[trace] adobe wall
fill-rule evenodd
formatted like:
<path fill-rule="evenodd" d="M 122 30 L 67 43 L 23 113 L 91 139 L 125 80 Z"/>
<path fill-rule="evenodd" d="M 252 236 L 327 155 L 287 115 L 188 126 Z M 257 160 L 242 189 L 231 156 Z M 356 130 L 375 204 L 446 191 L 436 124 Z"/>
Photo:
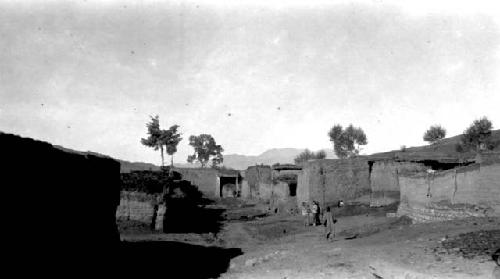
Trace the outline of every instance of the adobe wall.
<path fill-rule="evenodd" d="M 147 224 L 151 224 L 153 220 L 153 216 L 155 213 L 155 204 L 159 205 L 159 201 L 157 196 L 139 192 L 122 191 L 119 205 L 116 212 L 116 216 L 117 220 L 130 220 L 142 222 Z"/>
<path fill-rule="evenodd" d="M 278 182 L 274 184 L 268 184 L 262 183 L 259 185 L 260 189 L 260 198 L 264 200 L 268 200 L 272 199 L 276 202 L 282 202 L 286 200 L 288 198 L 289 194 L 289 187 L 287 183 L 279 181 L 280 182 Z"/>
<path fill-rule="evenodd" d="M 120 241 L 115 216 L 120 199 L 120 163 L 110 158 L 93 153 L 73 151 L 54 146 L 48 143 L 0 132 L 0 152 L 2 159 L 2 188 L 7 199 L 3 201 L 9 210 L 3 221 L 9 228 L 7 231 L 9 242 L 15 243 L 15 250 L 6 251 L 11 259 L 22 258 L 22 262 L 29 266 L 34 263 L 47 262 L 44 268 L 49 268 L 56 263 L 78 264 L 80 255 L 86 255 L 91 252 L 99 251 L 99 256 L 105 256 L 106 252 L 114 250 Z M 87 265 L 96 258 L 86 260 Z"/>
<path fill-rule="evenodd" d="M 372 167 L 370 175 L 370 185 L 371 189 L 370 206 L 375 207 L 380 206 L 384 206 L 401 201 L 400 200 L 400 188 L 398 178 L 398 172 L 405 171 L 415 172 L 416 171 L 424 171 L 427 169 L 423 164 L 410 162 L 398 162 L 391 160 L 385 160 L 381 161 L 376 161 L 372 163 Z"/>
<path fill-rule="evenodd" d="M 398 216 L 406 215 L 418 222 L 424 222 L 448 220 L 473 216 L 500 216 L 500 163 L 494 163 L 476 164 L 435 173 L 401 174 L 399 178 L 401 189 L 401 201 L 398 210 Z"/>
<path fill-rule="evenodd" d="M 272 171 L 270 166 L 250 166 L 245 173 L 245 178 L 248 184 L 249 190 L 249 198 L 257 198 L 266 199 L 270 197 L 270 185 L 272 185 Z"/>
<path fill-rule="evenodd" d="M 241 198 L 244 199 L 250 199 L 251 197 L 250 187 L 249 186 L 248 181 L 244 180 L 242 180 L 241 187 Z"/>
<path fill-rule="evenodd" d="M 272 177 L 275 178 L 276 178 L 282 175 L 297 175 L 301 173 L 301 170 L 290 170 L 284 169 L 286 170 L 272 170 Z"/>
<path fill-rule="evenodd" d="M 347 159 L 337 159 L 333 160 L 329 159 L 311 161 L 304 164 L 302 172 L 299 176 L 297 188 L 297 201 L 299 204 L 304 201 L 308 202 L 314 200 L 323 203 L 330 204 L 338 202 L 339 200 L 350 201 L 354 201 L 364 196 L 369 196 L 371 191 L 369 181 L 369 168 L 368 161 L 362 157 Z"/>
<path fill-rule="evenodd" d="M 257 186 L 258 190 L 256 197 L 263 200 L 270 200 L 273 194 L 273 183 L 267 183 L 259 182 Z"/>
<path fill-rule="evenodd" d="M 220 193 L 218 175 L 218 171 L 214 169 L 208 168 L 174 168 L 174 171 L 178 172 L 182 175 L 182 179 L 191 182 L 191 184 L 196 186 L 202 193 L 208 197 L 215 198 L 219 197 Z"/>

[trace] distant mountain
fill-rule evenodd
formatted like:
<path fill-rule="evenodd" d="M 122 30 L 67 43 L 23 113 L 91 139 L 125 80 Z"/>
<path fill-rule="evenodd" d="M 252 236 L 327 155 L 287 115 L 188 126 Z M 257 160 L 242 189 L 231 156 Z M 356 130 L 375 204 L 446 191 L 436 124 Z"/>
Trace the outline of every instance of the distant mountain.
<path fill-rule="evenodd" d="M 242 170 L 246 169 L 250 166 L 257 165 L 257 164 L 272 165 L 276 163 L 285 164 L 290 163 L 294 163 L 294 158 L 306 149 L 290 148 L 275 148 L 266 151 L 259 155 L 255 156 L 251 156 L 236 154 L 232 154 L 224 155 L 224 166 L 235 169 Z M 334 154 L 332 149 L 324 149 L 327 155 L 327 158 L 332 159 L 337 157 Z"/>

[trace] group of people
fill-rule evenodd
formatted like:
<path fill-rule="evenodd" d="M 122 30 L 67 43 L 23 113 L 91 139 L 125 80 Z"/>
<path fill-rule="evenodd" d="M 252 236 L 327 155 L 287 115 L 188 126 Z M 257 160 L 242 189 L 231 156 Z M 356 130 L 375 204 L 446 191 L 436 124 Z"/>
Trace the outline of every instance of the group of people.
<path fill-rule="evenodd" d="M 320 217 L 320 208 L 318 202 L 314 201 L 311 203 L 303 202 L 302 204 L 301 213 L 302 211 L 302 216 L 304 216 L 304 226 L 312 226 L 310 225 L 316 226 L 321 224 Z"/>
<path fill-rule="evenodd" d="M 303 202 L 301 208 L 301 212 L 304 219 L 304 226 L 316 226 L 323 225 L 325 228 L 325 236 L 328 241 L 333 239 L 329 237 L 335 238 L 335 234 L 334 225 L 337 221 L 334 217 L 333 210 L 328 206 L 322 215 L 322 218 L 320 218 L 321 214 L 321 209 L 317 201 L 312 201 L 312 203 Z M 345 204 L 342 200 L 338 202 L 338 207 L 341 207 Z"/>

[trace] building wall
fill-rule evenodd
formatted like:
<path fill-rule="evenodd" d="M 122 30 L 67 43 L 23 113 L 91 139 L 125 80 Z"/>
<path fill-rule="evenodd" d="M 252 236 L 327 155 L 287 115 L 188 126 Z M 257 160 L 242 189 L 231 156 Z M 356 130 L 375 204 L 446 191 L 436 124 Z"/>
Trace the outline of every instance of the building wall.
<path fill-rule="evenodd" d="M 369 168 L 368 161 L 362 157 L 352 159 L 320 160 L 311 161 L 304 164 L 302 172 L 299 176 L 297 188 L 297 201 L 299 204 L 304 201 L 308 202 L 314 200 L 321 203 L 330 204 L 335 203 L 340 200 L 349 201 L 354 201 L 363 196 L 370 195 L 369 174 Z"/>
<path fill-rule="evenodd" d="M 311 178 L 311 172 L 312 174 L 311 168 L 303 168 L 301 172 L 298 174 L 297 183 L 297 203 L 300 204 L 303 202 L 308 202 L 311 200 L 310 195 L 310 191 L 309 182 Z"/>
<path fill-rule="evenodd" d="M 264 200 L 269 200 L 273 199 L 274 202 L 281 202 L 286 200 L 289 196 L 289 188 L 287 183 L 279 181 L 280 182 L 278 182 L 274 184 L 273 183 L 269 184 L 262 183 L 258 186 L 260 186 L 260 198 Z"/>
<path fill-rule="evenodd" d="M 407 215 L 417 222 L 424 222 L 448 220 L 473 216 L 500 216 L 500 163 L 492 163 L 490 164 L 475 164 L 440 172 L 432 173 L 401 174 L 399 178 L 401 189 L 401 201 L 398 210 L 398 215 Z"/>
<path fill-rule="evenodd" d="M 218 171 L 214 169 L 208 168 L 175 168 L 174 171 L 178 172 L 182 175 L 182 179 L 191 182 L 191 184 L 197 187 L 202 193 L 208 197 L 215 198 L 220 196 L 220 192 L 218 176 Z"/>
<path fill-rule="evenodd" d="M 283 170 L 273 170 L 272 172 L 272 176 L 273 178 L 277 178 L 281 175 L 290 175 L 294 174 L 297 175 L 301 173 L 301 170 L 291 170 L 285 169 Z"/>
<path fill-rule="evenodd" d="M 248 181 L 244 180 L 242 180 L 241 187 L 241 198 L 244 199 L 250 199 L 251 197 L 250 187 L 249 186 Z"/>
<path fill-rule="evenodd" d="M 246 170 L 245 174 L 245 178 L 248 184 L 249 190 L 249 198 L 258 198 L 265 199 L 270 197 L 270 186 L 268 186 L 272 184 L 272 171 L 270 166 L 251 166 Z"/>
<path fill-rule="evenodd" d="M 398 173 L 402 171 L 408 172 L 423 171 L 427 169 L 423 164 L 408 162 L 398 162 L 390 160 L 386 160 L 384 161 L 377 161 L 373 162 L 370 177 L 370 185 L 371 189 L 370 206 L 383 206 L 398 202 L 400 199 L 400 188 L 398 178 Z"/>

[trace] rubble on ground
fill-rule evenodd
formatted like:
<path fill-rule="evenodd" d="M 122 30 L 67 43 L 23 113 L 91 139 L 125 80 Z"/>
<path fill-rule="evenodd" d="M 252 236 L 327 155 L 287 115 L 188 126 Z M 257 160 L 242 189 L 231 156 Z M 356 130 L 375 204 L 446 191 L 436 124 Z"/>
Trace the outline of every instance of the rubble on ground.
<path fill-rule="evenodd" d="M 441 242 L 441 246 L 433 249 L 436 254 L 449 254 L 462 256 L 463 258 L 470 259 L 477 257 L 490 258 L 492 253 L 494 253 L 500 246 L 500 230 L 482 230 L 478 231 L 465 233 L 452 237 L 446 238 Z"/>

